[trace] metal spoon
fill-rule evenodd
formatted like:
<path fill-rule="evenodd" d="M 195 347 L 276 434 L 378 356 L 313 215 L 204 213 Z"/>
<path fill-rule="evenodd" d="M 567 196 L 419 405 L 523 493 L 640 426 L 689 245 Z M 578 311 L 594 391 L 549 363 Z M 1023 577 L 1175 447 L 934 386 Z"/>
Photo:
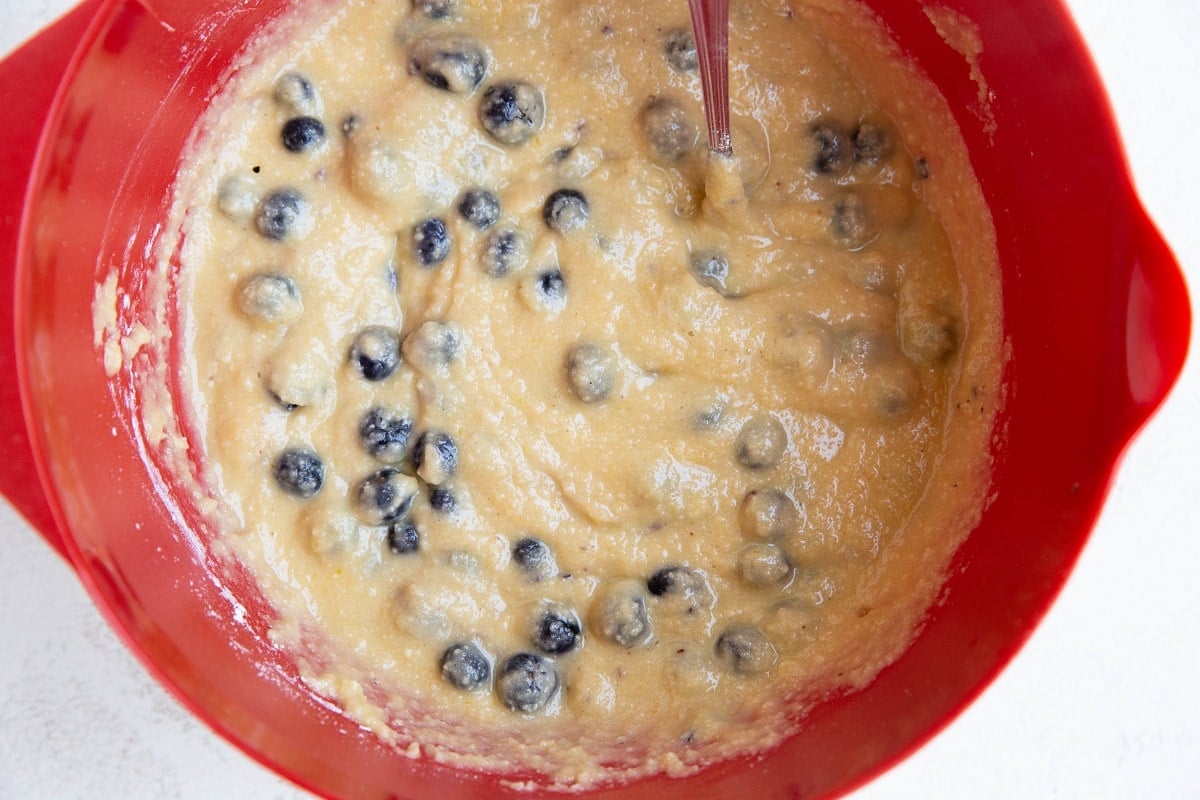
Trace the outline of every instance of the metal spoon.
<path fill-rule="evenodd" d="M 729 158 L 733 155 L 729 116 L 728 49 L 728 0 L 688 0 L 700 71 L 710 151 Z"/>

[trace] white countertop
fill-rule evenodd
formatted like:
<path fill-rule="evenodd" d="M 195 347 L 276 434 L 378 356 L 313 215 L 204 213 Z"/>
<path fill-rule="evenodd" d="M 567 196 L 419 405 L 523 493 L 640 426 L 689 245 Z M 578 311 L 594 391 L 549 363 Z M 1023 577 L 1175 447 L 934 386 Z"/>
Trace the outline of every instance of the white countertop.
<path fill-rule="evenodd" d="M 1060 599 L 1015 662 L 964 715 L 916 755 L 852 796 L 856 800 L 967 798 L 1200 798 L 1200 538 L 1196 491 L 1200 448 L 1200 369 L 1194 356 L 1168 403 L 1134 444 L 1123 463 L 1102 519 Z M 262 769 L 189 716 L 146 674 L 108 628 L 67 566 L 7 504 L 0 499 L 0 642 L 0 800 L 54 798 L 308 798 L 307 794 Z M 1192 287 L 1200 287 L 1200 95 L 1200 4 L 1176 0 L 1068 0 L 1110 90 L 1141 196 L 1180 259 Z M 0 0 L 0 55 L 69 7 L 69 0 Z"/>

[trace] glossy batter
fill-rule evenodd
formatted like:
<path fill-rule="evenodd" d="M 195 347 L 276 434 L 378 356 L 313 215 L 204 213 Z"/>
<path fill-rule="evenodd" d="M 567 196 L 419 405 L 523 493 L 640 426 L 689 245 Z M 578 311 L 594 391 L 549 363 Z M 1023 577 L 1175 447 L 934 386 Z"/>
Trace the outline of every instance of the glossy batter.
<path fill-rule="evenodd" d="M 296 651 L 311 685 L 410 755 L 523 774 L 567 788 L 657 771 L 680 773 L 779 741 L 807 706 L 829 692 L 863 685 L 905 648 L 983 501 L 999 365 L 999 310 L 991 226 L 946 106 L 853 6 L 746 2 L 731 8 L 734 162 L 708 156 L 686 2 L 430 0 L 409 4 L 352 0 L 292 18 L 251 51 L 201 127 L 178 184 L 191 414 L 202 433 L 209 472 L 227 509 L 224 535 L 281 613 L 277 640 Z"/>

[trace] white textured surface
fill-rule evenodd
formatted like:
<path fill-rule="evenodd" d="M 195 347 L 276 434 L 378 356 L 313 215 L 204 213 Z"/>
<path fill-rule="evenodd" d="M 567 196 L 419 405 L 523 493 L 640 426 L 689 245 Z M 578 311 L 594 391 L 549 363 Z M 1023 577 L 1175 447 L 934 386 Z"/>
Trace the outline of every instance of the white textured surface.
<path fill-rule="evenodd" d="M 1200 370 L 1194 357 L 1169 402 L 1134 445 L 1123 464 L 1102 520 L 1061 598 L 1016 661 L 971 709 L 919 753 L 854 795 L 854 800 L 910 798 L 1200 798 L 1200 586 L 1200 524 L 1196 517 L 1195 475 L 1200 463 Z M 6 503 L 0 501 L 0 642 L 0 800 L 54 798 L 302 798 L 308 796 L 266 772 L 192 719 L 145 674 L 106 626 L 69 570 Z M 1069 0 L 1112 96 L 1141 195 L 1179 257 L 1192 287 L 1200 286 L 1200 96 L 1195 81 L 1200 72 L 1200 5 L 1178 0 Z M 70 4 L 64 0 L 0 0 L 0 53 L 6 53 Z"/>

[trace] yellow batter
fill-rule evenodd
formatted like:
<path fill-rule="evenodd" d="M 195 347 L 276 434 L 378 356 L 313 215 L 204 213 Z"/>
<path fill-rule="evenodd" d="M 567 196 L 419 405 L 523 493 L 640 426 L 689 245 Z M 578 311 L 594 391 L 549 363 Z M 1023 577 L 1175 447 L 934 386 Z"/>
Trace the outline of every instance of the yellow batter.
<path fill-rule="evenodd" d="M 564 787 L 664 770 L 677 774 L 779 741 L 807 705 L 832 690 L 863 685 L 906 647 L 983 502 L 999 365 L 999 303 L 991 225 L 945 103 L 893 50 L 866 15 L 841 3 L 736 2 L 730 13 L 735 162 L 708 156 L 685 1 L 350 0 L 294 16 L 253 49 L 202 125 L 178 183 L 191 413 L 203 434 L 206 463 L 232 520 L 224 534 L 281 613 L 277 639 L 295 651 L 312 686 L 408 753 L 497 771 L 534 771 Z"/>

